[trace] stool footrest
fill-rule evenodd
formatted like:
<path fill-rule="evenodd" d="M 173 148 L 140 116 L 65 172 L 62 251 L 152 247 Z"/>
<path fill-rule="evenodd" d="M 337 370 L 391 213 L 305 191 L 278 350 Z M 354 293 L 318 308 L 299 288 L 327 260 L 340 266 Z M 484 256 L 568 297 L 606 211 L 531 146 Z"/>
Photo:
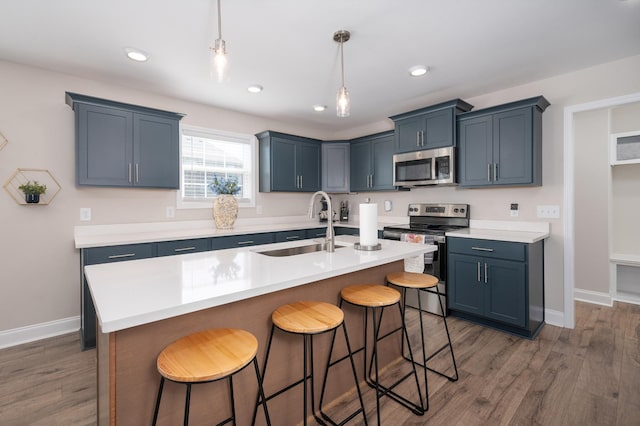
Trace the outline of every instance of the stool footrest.
<path fill-rule="evenodd" d="M 370 387 L 374 389 L 379 389 L 383 391 L 380 392 L 380 396 L 386 396 L 392 399 L 410 410 L 415 414 L 421 416 L 425 414 L 424 408 L 419 406 L 402 396 L 394 392 L 392 390 L 414 373 L 409 372 L 389 387 L 384 386 L 378 383 L 376 387 L 376 382 L 369 378 L 365 381 Z"/>

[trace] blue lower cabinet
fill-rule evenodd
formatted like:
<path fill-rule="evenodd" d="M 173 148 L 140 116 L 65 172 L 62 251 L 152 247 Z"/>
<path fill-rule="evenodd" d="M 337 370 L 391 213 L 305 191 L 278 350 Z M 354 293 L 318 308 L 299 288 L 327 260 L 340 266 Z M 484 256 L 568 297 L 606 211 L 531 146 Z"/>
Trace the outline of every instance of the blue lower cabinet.
<path fill-rule="evenodd" d="M 499 241 L 458 238 L 448 238 L 448 262 L 447 303 L 452 315 L 457 316 L 522 336 L 531 338 L 536 335 L 544 323 L 544 294 L 543 241 L 530 244 Z"/>
<path fill-rule="evenodd" d="M 96 345 L 96 311 L 84 273 L 84 266 L 96 264 L 110 263 L 130 260 L 150 258 L 155 256 L 154 243 L 145 243 L 141 244 L 137 244 L 89 248 L 81 249 L 81 309 L 81 345 L 83 350 L 94 348 Z"/>
<path fill-rule="evenodd" d="M 320 227 L 318 228 L 308 229 L 305 231 L 307 240 L 308 239 L 318 238 L 322 238 L 326 237 L 327 228 L 325 227 Z"/>
<path fill-rule="evenodd" d="M 202 238 L 200 239 L 193 239 L 173 241 L 159 242 L 157 244 L 157 257 L 202 252 L 211 250 L 211 238 Z"/>
<path fill-rule="evenodd" d="M 335 235 L 359 235 L 359 228 L 341 227 L 340 226 L 335 228 Z"/>
<path fill-rule="evenodd" d="M 257 245 L 275 243 L 275 237 L 274 233 L 259 233 L 257 234 L 251 234 L 217 237 L 212 238 L 212 250 L 217 250 L 242 247 Z"/>
<path fill-rule="evenodd" d="M 285 242 L 290 241 L 303 240 L 307 238 L 307 234 L 306 230 L 295 230 L 291 231 L 281 231 L 275 233 L 275 242 Z"/>

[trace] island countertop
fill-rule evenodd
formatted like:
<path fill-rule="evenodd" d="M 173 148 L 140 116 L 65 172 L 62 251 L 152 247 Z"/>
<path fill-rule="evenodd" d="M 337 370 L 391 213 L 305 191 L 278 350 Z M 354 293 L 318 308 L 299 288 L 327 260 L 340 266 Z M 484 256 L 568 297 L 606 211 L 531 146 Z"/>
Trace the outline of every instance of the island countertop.
<path fill-rule="evenodd" d="M 85 272 L 102 332 L 108 333 L 217 306 L 389 263 L 437 250 L 436 246 L 415 244 L 379 239 L 383 249 L 376 251 L 361 251 L 353 249 L 353 244 L 358 241 L 358 237 L 348 236 L 337 236 L 335 244 L 343 246 L 330 253 L 324 251 L 284 257 L 265 256 L 261 251 L 312 244 L 314 240 L 307 240 L 172 256 L 85 266 Z"/>

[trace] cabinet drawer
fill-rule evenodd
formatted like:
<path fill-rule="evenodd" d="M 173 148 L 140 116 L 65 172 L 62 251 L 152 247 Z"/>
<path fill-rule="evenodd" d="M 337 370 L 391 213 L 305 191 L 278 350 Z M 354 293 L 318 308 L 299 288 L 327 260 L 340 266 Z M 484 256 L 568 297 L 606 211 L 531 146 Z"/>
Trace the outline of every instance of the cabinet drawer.
<path fill-rule="evenodd" d="M 101 247 L 85 249 L 84 256 L 84 265 L 98 264 L 129 260 L 149 258 L 153 256 L 153 243 L 146 243 L 140 244 Z"/>
<path fill-rule="evenodd" d="M 447 239 L 447 248 L 450 253 L 456 253 L 493 258 L 498 258 L 519 261 L 525 261 L 527 245 L 522 243 L 477 239 L 459 238 L 451 237 Z"/>
<path fill-rule="evenodd" d="M 258 234 L 251 234 L 212 238 L 212 249 L 215 250 L 251 246 L 256 245 L 267 244 L 275 242 L 274 233 L 260 233 Z"/>
<path fill-rule="evenodd" d="M 161 242 L 157 243 L 157 256 L 166 256 L 201 252 L 210 250 L 210 238 L 202 238 L 200 239 L 195 239 Z"/>
<path fill-rule="evenodd" d="M 359 235 L 359 228 L 341 227 L 336 227 L 335 230 L 335 234 L 338 235 Z"/>
<path fill-rule="evenodd" d="M 307 239 L 320 238 L 326 237 L 326 226 L 321 228 L 307 229 L 306 232 L 306 237 Z"/>
<path fill-rule="evenodd" d="M 275 242 L 283 242 L 301 240 L 306 239 L 306 234 L 305 230 L 295 230 L 293 231 L 283 231 L 275 233 Z"/>

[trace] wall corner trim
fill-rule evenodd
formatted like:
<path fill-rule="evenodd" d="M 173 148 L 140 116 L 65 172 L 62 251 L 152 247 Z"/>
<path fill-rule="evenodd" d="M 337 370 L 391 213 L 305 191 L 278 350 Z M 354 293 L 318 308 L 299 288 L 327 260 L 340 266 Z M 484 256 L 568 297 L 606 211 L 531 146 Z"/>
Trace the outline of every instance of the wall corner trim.
<path fill-rule="evenodd" d="M 69 333 L 80 330 L 80 316 L 66 318 L 3 331 L 0 331 L 0 349 L 47 338 Z"/>
<path fill-rule="evenodd" d="M 564 314 L 563 312 L 550 309 L 545 309 L 545 323 L 549 325 L 560 327 L 566 327 L 564 320 Z"/>

